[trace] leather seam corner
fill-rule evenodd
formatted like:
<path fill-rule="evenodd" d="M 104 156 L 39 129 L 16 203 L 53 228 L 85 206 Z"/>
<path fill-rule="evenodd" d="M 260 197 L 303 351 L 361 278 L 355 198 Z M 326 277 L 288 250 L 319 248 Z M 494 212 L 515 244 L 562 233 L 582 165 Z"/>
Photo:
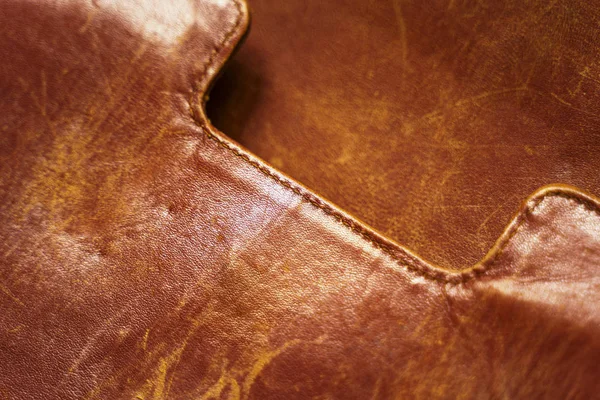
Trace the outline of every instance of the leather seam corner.
<path fill-rule="evenodd" d="M 209 70 L 222 50 L 233 37 L 242 24 L 243 12 L 240 0 L 232 0 L 237 10 L 236 21 L 216 47 L 212 50 L 211 54 L 204 64 L 202 71 L 192 90 L 191 98 L 188 102 L 190 115 L 194 123 L 201 128 L 206 138 L 214 142 L 277 183 L 299 196 L 301 200 L 310 204 L 349 229 L 361 238 L 390 257 L 402 267 L 429 280 L 444 284 L 463 284 L 486 273 L 502 254 L 515 235 L 519 232 L 530 213 L 534 212 L 544 199 L 553 196 L 564 197 L 585 206 L 588 210 L 600 215 L 599 205 L 593 200 L 588 198 L 577 192 L 560 188 L 553 188 L 531 196 L 485 257 L 473 266 L 460 270 L 454 271 L 435 266 L 414 256 L 400 245 L 393 243 L 386 243 L 386 238 L 381 238 L 359 222 L 344 215 L 309 191 L 274 172 L 265 164 L 252 159 L 249 155 L 213 133 L 204 118 L 198 116 L 194 106 L 198 109 L 198 85 L 206 79 Z"/>

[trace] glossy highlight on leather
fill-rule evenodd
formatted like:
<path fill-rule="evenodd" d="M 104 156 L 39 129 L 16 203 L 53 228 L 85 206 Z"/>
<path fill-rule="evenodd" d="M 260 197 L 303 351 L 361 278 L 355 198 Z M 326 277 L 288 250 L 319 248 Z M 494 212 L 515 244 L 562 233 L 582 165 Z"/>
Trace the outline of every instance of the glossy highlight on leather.
<path fill-rule="evenodd" d="M 130 0 L 116 7 L 104 2 L 32 2 L 21 0 L 1 3 L 5 34 L 0 37 L 0 49 L 16 56 L 0 66 L 2 146 L 0 170 L 0 395 L 10 398 L 186 399 L 351 398 L 592 398 L 598 392 L 599 318 L 600 204 L 596 198 L 564 185 L 545 188 L 530 197 L 487 257 L 473 268 L 455 271 L 432 266 L 261 161 L 212 127 L 204 115 L 203 102 L 207 88 L 248 27 L 246 4 L 238 1 L 180 1 L 154 12 L 154 2 Z"/>

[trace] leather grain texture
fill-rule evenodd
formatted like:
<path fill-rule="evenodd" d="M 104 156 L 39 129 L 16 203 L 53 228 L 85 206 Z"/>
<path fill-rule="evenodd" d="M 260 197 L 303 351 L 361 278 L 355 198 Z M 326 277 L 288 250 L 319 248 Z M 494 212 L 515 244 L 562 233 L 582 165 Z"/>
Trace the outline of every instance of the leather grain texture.
<path fill-rule="evenodd" d="M 253 11 L 253 30 L 211 95 L 208 114 L 217 127 L 262 158 L 372 226 L 441 267 L 461 269 L 476 263 L 492 246 L 524 198 L 542 186 L 560 182 L 600 194 L 600 59 L 599 0 L 396 0 L 390 1 L 248 0 Z"/>
<path fill-rule="evenodd" d="M 12 56 L 0 65 L 0 397 L 14 399 L 223 399 L 553 398 L 590 399 L 599 393 L 600 305 L 600 205 L 597 199 L 565 186 L 544 188 L 530 197 L 484 260 L 473 267 L 457 271 L 435 267 L 378 234 L 244 150 L 212 127 L 203 113 L 203 98 L 211 81 L 248 27 L 247 6 L 236 0 L 91 2 L 13 0 L 0 2 L 0 52 Z"/>

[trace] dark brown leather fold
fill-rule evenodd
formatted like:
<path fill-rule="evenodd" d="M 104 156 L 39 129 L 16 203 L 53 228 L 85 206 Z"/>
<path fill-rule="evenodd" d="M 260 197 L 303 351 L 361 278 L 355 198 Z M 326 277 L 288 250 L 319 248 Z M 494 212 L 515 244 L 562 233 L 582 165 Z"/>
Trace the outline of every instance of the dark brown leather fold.
<path fill-rule="evenodd" d="M 15 55 L 0 65 L 0 149 L 0 395 L 12 399 L 95 399 L 492 398 L 592 398 L 598 393 L 599 323 L 600 204 L 597 199 L 567 186 L 543 188 L 529 199 L 486 258 L 471 268 L 455 271 L 435 267 L 378 234 L 233 143 L 210 125 L 202 110 L 205 90 L 248 26 L 246 6 L 237 0 L 160 3 L 147 1 L 89 2 L 21 1 L 0 2 L 2 54 Z"/>

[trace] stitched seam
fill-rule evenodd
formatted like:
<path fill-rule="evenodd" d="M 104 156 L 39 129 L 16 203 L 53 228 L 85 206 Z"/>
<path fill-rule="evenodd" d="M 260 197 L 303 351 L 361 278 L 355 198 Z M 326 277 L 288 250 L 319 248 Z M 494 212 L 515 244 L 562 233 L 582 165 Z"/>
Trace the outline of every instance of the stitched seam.
<path fill-rule="evenodd" d="M 547 197 L 556 196 L 575 201 L 579 204 L 584 205 L 588 210 L 600 215 L 597 205 L 572 193 L 552 190 L 540 196 L 530 205 L 528 204 L 518 216 L 518 220 L 513 225 L 491 257 L 478 263 L 474 267 L 455 272 L 438 269 L 427 264 L 421 264 L 421 260 L 415 260 L 401 248 L 382 242 L 380 238 L 356 221 L 345 216 L 304 189 L 298 186 L 271 170 L 264 164 L 251 159 L 249 155 L 228 143 L 212 133 L 203 118 L 199 118 L 191 105 L 197 105 L 198 97 L 198 84 L 204 81 L 210 68 L 215 61 L 216 57 L 227 44 L 241 24 L 243 15 L 240 0 L 233 0 L 238 13 L 235 24 L 226 34 L 220 43 L 212 50 L 211 54 L 205 63 L 199 78 L 195 82 L 189 103 L 190 107 L 190 115 L 195 124 L 201 128 L 206 137 L 244 161 L 264 175 L 272 179 L 280 185 L 290 190 L 303 200 L 336 220 L 376 248 L 389 256 L 401 266 L 427 279 L 442 283 L 463 284 L 485 273 L 497 260 L 502 254 L 512 239 L 520 230 L 528 218 Z"/>
<path fill-rule="evenodd" d="M 217 56 L 233 36 L 241 24 L 243 14 L 240 0 L 232 0 L 235 6 L 237 12 L 236 19 L 232 27 L 225 35 L 218 45 L 214 47 L 208 59 L 204 63 L 199 78 L 194 80 L 192 90 L 191 97 L 188 103 L 190 106 L 190 113 L 194 121 L 204 130 L 205 124 L 197 120 L 197 119 L 191 105 L 196 103 L 197 94 L 199 90 L 198 85 L 203 82 L 207 75 L 209 69 L 214 63 Z"/>

